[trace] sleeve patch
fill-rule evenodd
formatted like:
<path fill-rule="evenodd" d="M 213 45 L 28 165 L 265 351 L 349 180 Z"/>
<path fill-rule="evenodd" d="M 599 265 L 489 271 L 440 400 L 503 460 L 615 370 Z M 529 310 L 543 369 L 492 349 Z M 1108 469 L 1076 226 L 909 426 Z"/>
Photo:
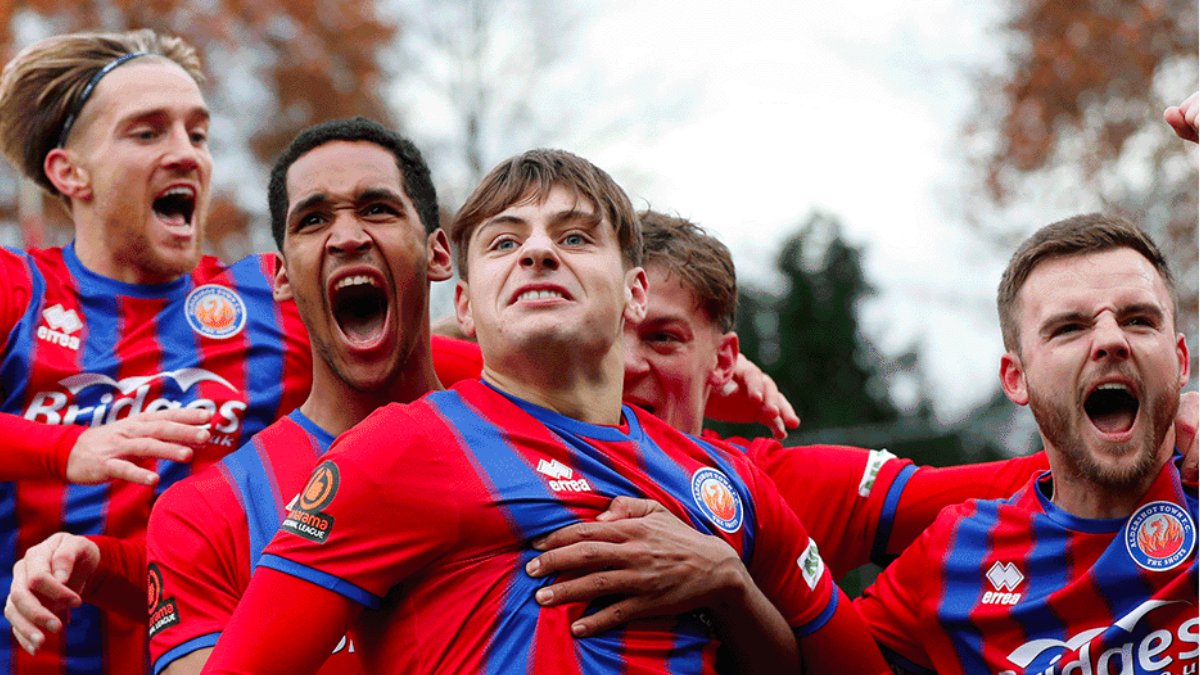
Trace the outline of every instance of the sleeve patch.
<path fill-rule="evenodd" d="M 801 570 L 804 579 L 811 590 L 815 590 L 825 570 L 825 564 L 819 553 L 817 543 L 810 538 L 807 546 L 804 552 L 797 560 L 797 564 Z"/>
<path fill-rule="evenodd" d="M 316 468 L 304 490 L 291 502 L 288 514 L 281 526 L 282 529 L 319 544 L 324 544 L 332 530 L 334 518 L 322 511 L 333 501 L 340 483 L 340 477 L 336 464 L 326 460 Z"/>
<path fill-rule="evenodd" d="M 882 466 L 888 461 L 897 457 L 885 448 L 870 451 L 863 475 L 858 486 L 858 495 L 865 498 L 870 495 Z"/>
<path fill-rule="evenodd" d="M 151 563 L 148 567 L 149 638 L 155 636 L 159 632 L 180 622 L 180 617 L 174 597 L 164 597 L 164 586 L 162 574 L 156 563 Z"/>

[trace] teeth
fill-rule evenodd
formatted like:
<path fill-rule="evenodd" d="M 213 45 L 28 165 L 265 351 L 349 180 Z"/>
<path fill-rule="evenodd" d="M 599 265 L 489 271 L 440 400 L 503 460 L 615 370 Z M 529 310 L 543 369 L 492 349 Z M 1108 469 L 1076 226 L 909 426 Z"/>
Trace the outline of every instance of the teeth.
<path fill-rule="evenodd" d="M 364 275 L 356 275 L 343 278 L 335 284 L 335 291 L 349 286 L 366 285 L 376 286 L 376 285 L 373 279 Z"/>
<path fill-rule="evenodd" d="M 184 186 L 181 186 L 172 188 L 161 195 L 161 197 L 176 196 L 175 195 L 194 198 L 196 192 L 192 188 Z"/>
<path fill-rule="evenodd" d="M 557 291 L 549 290 L 530 290 L 520 294 L 517 299 L 518 301 L 535 300 L 558 298 L 564 298 L 563 294 Z"/>
<path fill-rule="evenodd" d="M 1109 384 L 1104 384 L 1097 387 L 1097 391 L 1105 390 L 1124 391 L 1128 391 L 1128 387 L 1124 385 L 1117 383 L 1107 383 Z"/>

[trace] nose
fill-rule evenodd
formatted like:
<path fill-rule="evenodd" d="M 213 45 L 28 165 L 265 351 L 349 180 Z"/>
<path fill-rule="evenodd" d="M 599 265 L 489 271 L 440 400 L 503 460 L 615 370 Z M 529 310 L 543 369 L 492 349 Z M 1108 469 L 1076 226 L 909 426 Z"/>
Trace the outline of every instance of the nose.
<path fill-rule="evenodd" d="M 168 135 L 168 141 L 169 146 L 166 153 L 165 162 L 168 167 L 184 172 L 196 171 L 201 166 L 203 156 L 207 154 L 207 149 L 203 144 L 199 144 L 193 141 L 190 131 L 182 125 L 174 125 Z"/>
<path fill-rule="evenodd" d="M 549 237 L 541 234 L 534 234 L 526 239 L 522 246 L 522 252 L 520 261 L 522 266 L 536 270 L 546 270 L 551 271 L 557 269 L 560 263 L 555 247 Z"/>
<path fill-rule="evenodd" d="M 327 246 L 331 252 L 346 254 L 357 253 L 368 250 L 371 246 L 372 240 L 356 216 L 351 212 L 339 210 L 335 214 L 334 219 L 327 242 Z"/>
<path fill-rule="evenodd" d="M 1092 353 L 1092 360 L 1097 361 L 1109 359 L 1126 360 L 1130 355 L 1130 349 L 1126 335 L 1116 320 L 1112 317 L 1106 317 L 1099 320 L 1093 330 Z"/>

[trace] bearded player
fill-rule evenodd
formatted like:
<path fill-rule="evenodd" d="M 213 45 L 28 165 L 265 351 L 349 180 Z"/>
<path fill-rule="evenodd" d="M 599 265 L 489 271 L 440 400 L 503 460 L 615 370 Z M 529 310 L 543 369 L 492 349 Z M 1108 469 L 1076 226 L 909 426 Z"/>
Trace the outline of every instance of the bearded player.
<path fill-rule="evenodd" d="M 478 335 L 485 360 L 484 382 L 462 384 L 406 407 L 386 406 L 336 442 L 260 562 L 259 569 L 209 663 L 215 672 L 306 671 L 365 607 L 380 606 L 385 612 L 357 625 L 367 669 L 373 672 L 473 671 L 560 672 L 624 669 L 636 672 L 711 671 L 716 648 L 710 624 L 734 647 L 755 645 L 743 667 L 773 670 L 798 660 L 797 648 L 846 652 L 842 672 L 878 672 L 882 666 L 813 549 L 802 527 L 766 481 L 737 451 L 690 439 L 651 416 L 621 406 L 622 322 L 640 319 L 645 307 L 645 278 L 640 266 L 640 234 L 627 198 L 606 174 L 585 161 L 561 151 L 530 151 L 494 168 L 460 211 L 452 228 L 461 274 L 455 305 L 465 332 Z M 622 631 L 575 641 L 569 628 L 585 606 L 539 607 L 533 597 L 541 582 L 524 575 L 523 566 L 536 554 L 529 542 L 566 524 L 598 515 L 616 494 L 653 495 L 693 528 L 700 545 L 729 548 L 728 585 L 705 606 L 710 625 L 685 606 L 664 619 L 636 621 Z"/>
<path fill-rule="evenodd" d="M 919 673 L 1179 673 L 1194 670 L 1200 647 L 1196 547 L 1197 485 L 1181 481 L 1171 425 L 1190 367 L 1185 337 L 1176 331 L 1177 308 L 1172 277 L 1158 248 L 1140 229 L 1121 218 L 1092 214 L 1057 222 L 1036 232 L 1019 247 L 1004 274 L 997 298 L 1006 352 L 1000 363 L 1001 384 L 1010 401 L 1032 407 L 1049 460 L 1051 471 L 1037 477 L 1009 500 L 972 502 L 945 510 L 925 534 L 882 574 L 857 605 L 897 671 Z"/>
<path fill-rule="evenodd" d="M 771 439 L 734 440 L 770 476 L 811 533 L 835 579 L 870 560 L 885 565 L 932 523 L 941 508 L 973 498 L 1008 497 L 1046 465 L 1045 453 L 1007 461 L 947 468 L 918 467 L 887 453 L 843 446 L 783 446 Z M 734 317 L 737 277 L 726 246 L 688 220 L 647 210 L 639 214 L 644 239 L 644 262 L 650 284 L 646 319 L 626 326 L 625 401 L 657 413 L 675 427 L 705 437 L 716 437 L 701 428 L 706 407 L 712 413 L 711 393 L 721 389 L 738 359 Z M 543 590 L 547 603 L 577 602 L 607 595 L 624 595 L 623 600 L 578 621 L 581 635 L 599 632 L 634 617 L 654 615 L 682 597 L 710 592 L 703 551 L 678 546 L 662 522 L 663 512 L 650 502 L 621 498 L 596 522 L 567 527 L 538 543 L 548 553 L 537 558 L 538 574 L 566 577 Z M 1192 440 L 1190 454 L 1195 455 L 1196 397 L 1192 392 L 1180 410 L 1179 426 Z"/>
<path fill-rule="evenodd" d="M 75 240 L 63 249 L 0 252 L 0 329 L 5 337 L 0 363 L 2 456 L 0 496 L 0 588 L 7 592 L 12 565 L 25 549 L 59 531 L 90 535 L 109 557 L 121 559 L 124 544 L 139 547 L 153 497 L 190 470 L 184 461 L 212 462 L 300 403 L 307 391 L 311 362 L 307 340 L 293 304 L 276 305 L 272 297 L 274 256 L 253 256 L 229 267 L 200 254 L 211 185 L 212 160 L 208 148 L 209 112 L 198 87 L 202 79 L 196 52 L 182 40 L 141 31 L 117 34 L 72 34 L 42 40 L 20 53 L 0 75 L 0 147 L 21 173 L 61 201 L 75 226 Z M 0 670 L 55 669 L 65 672 L 137 672 L 145 663 L 144 592 L 129 569 L 94 579 L 88 600 L 103 606 L 80 607 L 65 630 L 49 637 L 36 656 L 0 644 Z"/>

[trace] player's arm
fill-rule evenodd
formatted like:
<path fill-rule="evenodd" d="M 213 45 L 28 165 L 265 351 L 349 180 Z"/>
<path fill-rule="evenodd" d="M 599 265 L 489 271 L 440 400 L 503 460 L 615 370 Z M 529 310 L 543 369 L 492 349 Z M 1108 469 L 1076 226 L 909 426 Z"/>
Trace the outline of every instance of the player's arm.
<path fill-rule="evenodd" d="M 936 616 L 936 604 L 941 596 L 938 590 L 941 574 L 939 550 L 944 550 L 946 528 L 933 527 L 925 532 L 876 578 L 875 582 L 865 590 L 863 596 L 854 601 L 854 607 L 868 627 L 894 672 L 927 675 L 935 672 L 930 650 L 934 644 L 945 641 Z M 948 509 L 941 517 L 951 520 L 963 506 Z"/>
<path fill-rule="evenodd" d="M 267 673 L 314 673 L 321 667 L 349 625 L 363 609 L 362 605 L 338 593 L 292 575 L 261 566 L 253 576 L 244 596 L 204 667 L 204 673 L 236 673 L 248 675 Z"/>
<path fill-rule="evenodd" d="M 168 489 L 154 505 L 147 529 L 147 563 L 142 566 L 140 596 L 150 598 L 149 641 L 150 662 L 155 673 L 198 673 L 234 611 L 242 594 L 245 579 L 236 576 L 239 570 L 249 570 L 250 561 L 238 552 L 250 550 L 246 535 L 239 539 L 234 531 L 249 532 L 239 510 L 225 507 L 236 502 L 236 495 L 222 493 L 230 488 L 215 469 L 190 478 Z"/>
<path fill-rule="evenodd" d="M 468 340 L 434 334 L 431 337 L 431 348 L 434 367 L 439 380 L 443 386 L 448 387 L 462 380 L 478 379 L 481 375 L 483 364 L 481 351 L 477 343 Z"/>
<path fill-rule="evenodd" d="M 203 446 L 211 433 L 202 427 L 212 418 L 207 410 L 180 408 L 146 413 L 101 426 L 50 425 L 28 420 L 12 414 L 0 413 L 0 437 L 5 439 L 0 458 L 0 481 L 34 478 L 48 478 L 83 484 L 96 484 L 111 480 L 125 480 L 144 485 L 154 485 L 158 479 L 157 473 L 138 465 L 138 461 L 160 459 L 183 462 L 190 460 L 193 448 Z"/>
<path fill-rule="evenodd" d="M 685 524 L 655 501 L 618 496 L 595 523 L 581 523 L 556 531 L 534 545 L 545 552 L 529 563 L 526 569 L 531 576 L 542 577 L 567 572 L 569 577 L 582 572 L 584 576 L 558 582 L 539 590 L 535 599 L 544 606 L 590 601 L 610 595 L 627 596 L 590 615 L 580 617 L 570 628 L 577 638 L 598 634 L 636 618 L 683 614 L 701 608 L 709 610 L 723 643 L 737 659 L 739 672 L 774 673 L 799 666 L 798 644 L 785 619 L 755 584 L 735 550 L 719 537 L 705 535 Z"/>
<path fill-rule="evenodd" d="M 13 580 L 5 607 L 5 614 L 19 643 L 30 653 L 36 653 L 45 639 L 45 633 L 57 633 L 68 619 L 70 611 L 85 602 L 138 623 L 145 619 L 144 593 L 145 543 L 143 538 L 120 539 L 103 535 L 80 536 L 60 531 L 29 549 L 13 567 Z"/>
<path fill-rule="evenodd" d="M 1008 497 L 1025 485 L 1034 474 L 1050 469 L 1044 451 L 1032 455 L 1006 460 L 949 467 L 922 467 L 913 469 L 906 481 L 903 470 L 887 490 L 875 496 L 883 500 L 872 561 L 884 565 L 906 548 L 932 523 L 943 508 L 964 502 L 969 499 L 995 499 Z"/>

